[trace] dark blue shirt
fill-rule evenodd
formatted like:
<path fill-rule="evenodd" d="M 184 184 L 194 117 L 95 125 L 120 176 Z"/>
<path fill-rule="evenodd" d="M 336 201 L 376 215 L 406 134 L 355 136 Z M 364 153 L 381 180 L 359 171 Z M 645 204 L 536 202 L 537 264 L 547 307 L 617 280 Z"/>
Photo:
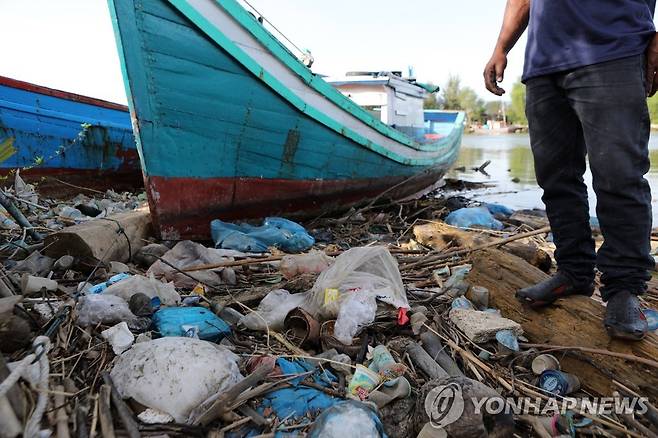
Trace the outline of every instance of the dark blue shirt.
<path fill-rule="evenodd" d="M 655 10 L 656 0 L 531 0 L 530 14 L 523 80 L 534 77 L 640 54 L 644 52 L 655 31 L 653 16 Z"/>

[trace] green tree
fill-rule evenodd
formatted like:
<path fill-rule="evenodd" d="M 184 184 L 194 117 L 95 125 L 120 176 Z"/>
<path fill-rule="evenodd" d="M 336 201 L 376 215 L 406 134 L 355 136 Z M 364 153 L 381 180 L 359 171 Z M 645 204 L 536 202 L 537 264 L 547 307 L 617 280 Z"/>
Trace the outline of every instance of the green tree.
<path fill-rule="evenodd" d="M 485 115 L 487 119 L 496 120 L 502 120 L 502 102 L 498 100 L 493 100 L 485 103 Z"/>
<path fill-rule="evenodd" d="M 478 97 L 474 90 L 468 87 L 462 87 L 460 78 L 455 75 L 451 75 L 448 80 L 442 91 L 441 98 L 443 105 L 443 109 L 452 110 L 461 110 L 466 112 L 469 122 L 481 122 L 485 117 L 485 105 L 483 100 Z"/>
<path fill-rule="evenodd" d="M 425 99 L 424 100 L 424 106 L 423 104 L 424 109 L 438 109 L 442 108 L 442 103 L 439 98 L 438 92 L 436 93 L 429 93 Z M 435 85 L 434 84 L 430 82 L 430 83 L 426 84 L 431 87 Z"/>
<path fill-rule="evenodd" d="M 657 94 L 649 98 L 648 98 L 647 102 L 652 123 L 658 123 L 658 94 Z"/>
<path fill-rule="evenodd" d="M 441 94 L 444 109 L 460 110 L 463 109 L 460 105 L 461 80 L 460 80 L 459 76 L 454 75 L 450 75 L 448 81 L 442 91 Z"/>
<path fill-rule="evenodd" d="M 461 89 L 459 95 L 459 105 L 462 110 L 466 112 L 468 119 L 471 123 L 483 122 L 486 117 L 485 113 L 486 113 L 484 101 L 478 97 L 474 90 L 466 86 L 465 88 Z"/>
<path fill-rule="evenodd" d="M 525 85 L 519 81 L 513 84 L 511 92 L 511 102 L 508 111 L 508 118 L 510 122 L 515 124 L 526 125 L 528 124 L 525 112 L 526 90 Z"/>

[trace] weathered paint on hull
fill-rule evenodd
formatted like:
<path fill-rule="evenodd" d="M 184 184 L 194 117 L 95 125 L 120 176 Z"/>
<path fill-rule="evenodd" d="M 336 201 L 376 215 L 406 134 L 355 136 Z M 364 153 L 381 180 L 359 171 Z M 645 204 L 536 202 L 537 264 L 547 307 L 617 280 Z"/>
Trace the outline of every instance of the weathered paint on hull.
<path fill-rule="evenodd" d="M 396 177 L 373 179 L 337 180 L 268 180 L 254 178 L 210 179 L 147 177 L 145 183 L 150 194 L 150 209 L 159 213 L 153 216 L 155 228 L 160 230 L 162 239 L 177 240 L 182 237 L 196 239 L 208 239 L 210 221 L 217 218 L 228 220 L 261 217 L 284 214 L 289 217 L 307 217 L 334 210 L 344 209 L 366 198 L 374 197 L 396 184 L 401 185 L 386 194 L 397 199 L 414 194 L 437 182 L 444 173 L 445 169 L 434 169 L 408 178 Z"/>
<path fill-rule="evenodd" d="M 44 194 L 58 192 L 63 186 L 57 183 L 55 178 L 95 189 L 134 189 L 142 186 L 143 179 L 127 106 L 49 88 L 0 76 L 0 176 L 7 176 L 16 169 L 21 169 L 21 174 L 26 180 L 42 183 Z"/>
<path fill-rule="evenodd" d="M 39 185 L 38 191 L 40 195 L 58 199 L 66 199 L 81 193 L 89 193 L 84 189 L 90 189 L 96 191 L 103 191 L 110 189 L 118 192 L 129 191 L 144 187 L 143 175 L 140 170 L 133 168 L 105 171 L 94 169 L 42 168 L 37 167 L 27 170 L 21 170 L 20 175 L 27 182 Z M 13 182 L 14 169 L 0 169 L 0 178 L 6 178 Z M 135 161 L 139 167 L 139 158 L 136 151 L 134 151 Z"/>
<path fill-rule="evenodd" d="M 349 205 L 379 193 L 417 174 L 400 193 L 411 193 L 434 183 L 456 159 L 461 139 L 463 115 L 458 115 L 445 136 L 433 143 L 417 141 L 376 121 L 366 112 L 309 71 L 302 70 L 306 77 L 300 80 L 299 62 L 295 59 L 278 62 L 290 54 L 276 46 L 277 42 L 254 49 L 259 40 L 243 44 L 250 30 L 234 21 L 226 7 L 237 5 L 234 1 L 184 0 L 109 0 L 132 115 L 154 222 L 164 238 L 208 238 L 210 220 L 308 212 Z M 207 27 L 187 6 L 208 8 L 227 26 Z M 245 18 L 258 32 L 260 24 L 248 14 Z M 253 57 L 264 57 L 258 62 Z"/>

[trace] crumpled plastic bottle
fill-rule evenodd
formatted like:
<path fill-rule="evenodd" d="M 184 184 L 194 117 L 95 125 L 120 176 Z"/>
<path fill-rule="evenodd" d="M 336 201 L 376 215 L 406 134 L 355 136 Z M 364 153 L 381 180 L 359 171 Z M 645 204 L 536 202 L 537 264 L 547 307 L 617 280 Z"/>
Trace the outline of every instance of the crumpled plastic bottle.
<path fill-rule="evenodd" d="M 346 438 L 350 437 L 371 438 L 378 438 L 386 436 L 383 426 L 376 412 L 364 404 L 353 400 L 348 400 L 336 404 L 330 408 L 325 410 L 315 421 L 307 436 L 311 438 L 340 437 Z"/>

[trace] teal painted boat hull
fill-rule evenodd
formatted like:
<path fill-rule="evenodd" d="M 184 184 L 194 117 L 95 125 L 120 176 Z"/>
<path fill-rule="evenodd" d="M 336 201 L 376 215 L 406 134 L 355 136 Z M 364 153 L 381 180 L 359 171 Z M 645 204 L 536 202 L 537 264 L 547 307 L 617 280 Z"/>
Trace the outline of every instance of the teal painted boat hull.
<path fill-rule="evenodd" d="M 396 186 L 390 196 L 402 196 L 417 192 L 437 181 L 455 160 L 461 142 L 463 114 L 458 113 L 438 130 L 433 126 L 427 138 L 411 139 L 376 120 L 310 72 L 268 34 L 262 34 L 257 21 L 232 1 L 195 2 L 156 0 L 109 0 L 129 102 L 153 218 L 162 238 L 208 238 L 210 219 L 230 219 L 280 214 L 314 213 L 328 208 L 343 208 Z M 252 38 L 263 46 L 251 54 L 230 38 L 229 31 L 241 38 Z M 232 20 L 229 26 L 213 27 L 207 18 L 216 15 Z M 269 57 L 257 63 L 259 54 Z"/>

